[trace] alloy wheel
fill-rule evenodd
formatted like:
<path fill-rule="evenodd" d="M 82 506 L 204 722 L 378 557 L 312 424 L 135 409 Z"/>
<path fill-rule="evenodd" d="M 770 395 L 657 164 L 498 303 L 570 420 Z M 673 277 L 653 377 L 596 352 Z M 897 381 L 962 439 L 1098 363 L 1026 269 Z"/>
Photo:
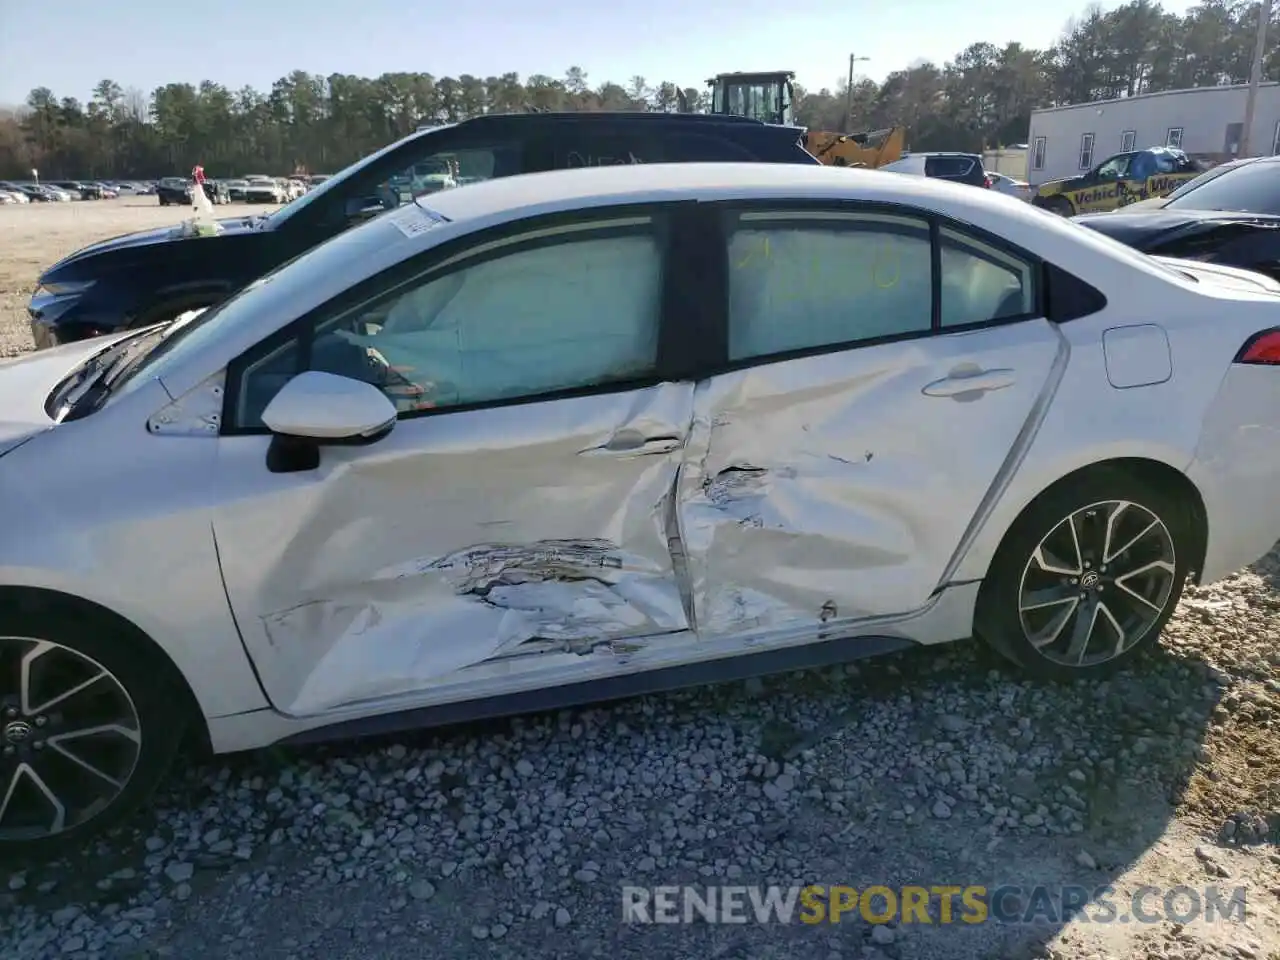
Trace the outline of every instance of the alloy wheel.
<path fill-rule="evenodd" d="M 1151 510 L 1133 501 L 1114 500 L 1091 504 L 1072 513 L 1055 525 L 1037 546 L 1024 567 L 1018 594 L 1019 615 L 1026 639 L 1043 657 L 1063 666 L 1077 668 L 1095 666 L 1119 657 L 1141 640 L 1164 613 L 1174 593 L 1176 561 L 1173 538 L 1166 523 Z"/>
<path fill-rule="evenodd" d="M 60 643 L 19 637 L 0 637 L 0 843 L 50 838 L 91 821 L 109 807 L 126 788 L 138 764 L 142 743 L 141 724 L 132 698 L 117 678 L 96 660 Z"/>

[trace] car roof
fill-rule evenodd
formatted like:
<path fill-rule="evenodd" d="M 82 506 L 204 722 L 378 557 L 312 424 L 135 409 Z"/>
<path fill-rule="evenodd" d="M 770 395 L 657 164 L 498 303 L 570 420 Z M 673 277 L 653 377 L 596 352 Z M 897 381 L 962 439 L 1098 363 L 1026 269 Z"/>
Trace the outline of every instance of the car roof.
<path fill-rule="evenodd" d="M 725 114 L 685 114 L 681 113 L 626 111 L 562 111 L 554 112 L 530 111 L 522 113 L 498 113 L 484 114 L 458 122 L 458 126 L 479 126 L 508 123 L 568 122 L 580 124 L 611 122 L 682 125 L 723 124 L 766 126 L 763 121 L 750 117 Z"/>
<path fill-rule="evenodd" d="M 574 209 L 681 200 L 782 199 L 855 199 L 868 202 L 966 205 L 990 199 L 985 191 L 971 197 L 972 189 L 933 179 L 893 175 L 882 170 L 845 168 L 815 164 L 720 163 L 708 162 L 621 165 L 545 172 L 489 180 L 417 199 L 418 205 L 452 221 L 510 220 Z"/>

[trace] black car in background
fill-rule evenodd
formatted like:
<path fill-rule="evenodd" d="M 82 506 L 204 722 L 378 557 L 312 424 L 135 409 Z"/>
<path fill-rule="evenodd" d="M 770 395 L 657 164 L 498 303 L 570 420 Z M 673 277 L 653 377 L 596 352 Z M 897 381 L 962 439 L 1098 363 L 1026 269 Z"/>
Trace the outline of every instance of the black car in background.
<path fill-rule="evenodd" d="M 1260 271 L 1280 280 L 1280 155 L 1238 160 L 1203 173 L 1166 198 L 1163 205 L 1076 216 L 1074 221 L 1149 254 L 1197 260 Z"/>
<path fill-rule="evenodd" d="M 100 185 L 91 182 L 69 181 L 51 181 L 49 185 L 70 192 L 74 198 L 86 200 L 102 198 L 102 189 Z"/>
<path fill-rule="evenodd" d="M 768 125 L 745 117 L 655 113 L 487 114 L 455 124 L 422 129 L 333 175 L 283 207 L 265 215 L 219 220 L 223 232 L 213 237 L 181 238 L 169 227 L 131 234 L 84 248 L 46 269 L 28 307 L 32 330 L 38 348 L 168 320 L 186 311 L 215 304 L 264 274 L 365 219 L 397 206 L 403 199 L 387 187 L 408 172 L 446 162 L 462 181 L 473 181 L 555 169 L 637 163 L 718 161 L 818 164 L 802 147 L 802 128 Z M 160 182 L 160 203 L 190 203 L 189 181 L 171 178 Z"/>
<path fill-rule="evenodd" d="M 193 182 L 188 179 L 180 177 L 167 177 L 157 182 L 156 193 L 160 206 L 175 205 L 190 205 L 192 201 L 191 187 Z"/>

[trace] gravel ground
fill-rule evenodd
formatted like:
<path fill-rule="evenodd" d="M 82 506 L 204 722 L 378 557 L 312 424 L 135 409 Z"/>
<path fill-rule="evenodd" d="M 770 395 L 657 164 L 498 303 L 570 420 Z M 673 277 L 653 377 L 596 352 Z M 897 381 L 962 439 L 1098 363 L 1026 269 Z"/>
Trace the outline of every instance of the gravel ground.
<path fill-rule="evenodd" d="M 7 958 L 309 958 L 381 960 L 441 957 L 676 958 L 963 960 L 970 958 L 1280 958 L 1280 552 L 1279 548 L 1250 570 L 1188 593 L 1156 652 L 1106 685 L 1054 687 L 1022 683 L 972 644 L 896 656 L 858 665 L 419 735 L 311 750 L 270 750 L 211 762 L 185 761 L 151 808 L 91 850 L 59 863 L 0 866 L 0 956 Z M 623 925 L 621 885 L 808 884 L 1111 885 L 1122 916 L 1130 893 L 1143 887 L 1246 888 L 1247 922 L 1096 923 L 1099 912 L 1026 924 L 754 924 Z M 21 305 L 39 267 L 93 239 L 181 218 L 183 212 L 127 201 L 0 209 L 0 353 L 28 350 Z"/>

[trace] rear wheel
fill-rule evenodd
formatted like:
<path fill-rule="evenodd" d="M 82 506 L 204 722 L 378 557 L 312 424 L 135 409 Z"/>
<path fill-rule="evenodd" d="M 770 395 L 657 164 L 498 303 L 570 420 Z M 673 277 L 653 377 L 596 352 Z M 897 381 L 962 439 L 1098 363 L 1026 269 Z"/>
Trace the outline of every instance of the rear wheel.
<path fill-rule="evenodd" d="M 6 618 L 0 641 L 0 861 L 13 856 L 46 856 L 71 843 L 79 842 L 118 821 L 148 797 L 167 770 L 181 739 L 184 716 L 173 705 L 181 702 L 164 671 L 157 671 L 128 639 L 92 623 L 53 614 L 35 615 L 19 612 Z"/>
<path fill-rule="evenodd" d="M 1003 540 L 980 592 L 975 630 L 992 648 L 1033 676 L 1067 680 L 1107 674 L 1123 666 L 1155 642 L 1181 596 L 1193 539 L 1188 509 L 1171 492 L 1155 487 L 1125 470 L 1101 467 L 1041 495 L 1016 522 Z"/>

